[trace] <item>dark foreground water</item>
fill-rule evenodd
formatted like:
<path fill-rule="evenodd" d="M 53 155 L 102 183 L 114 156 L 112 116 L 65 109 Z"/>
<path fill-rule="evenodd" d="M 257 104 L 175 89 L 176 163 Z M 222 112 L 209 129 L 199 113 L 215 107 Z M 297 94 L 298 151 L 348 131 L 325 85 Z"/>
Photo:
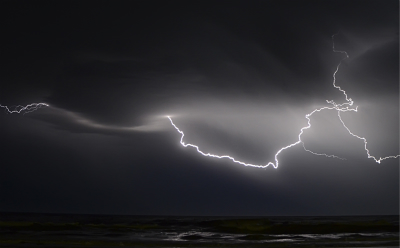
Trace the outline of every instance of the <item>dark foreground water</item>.
<path fill-rule="evenodd" d="M 133 247 L 399 247 L 399 216 L 363 216 L 329 217 L 174 217 L 152 216 L 127 216 L 91 215 L 44 214 L 0 213 L 0 247 L 114 247 L 118 246 Z"/>

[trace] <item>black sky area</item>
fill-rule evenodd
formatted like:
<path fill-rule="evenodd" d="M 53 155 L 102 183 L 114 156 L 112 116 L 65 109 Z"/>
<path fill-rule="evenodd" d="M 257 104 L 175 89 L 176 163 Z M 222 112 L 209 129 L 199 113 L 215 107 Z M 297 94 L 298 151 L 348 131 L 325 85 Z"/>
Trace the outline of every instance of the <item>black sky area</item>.
<path fill-rule="evenodd" d="M 342 113 L 343 120 L 354 133 L 367 139 L 369 152 L 376 158 L 399 154 L 399 1 L 347 1 L 277 0 L 273 1 L 1 1 L 0 6 L 1 30 L 0 105 L 12 106 L 43 102 L 51 105 L 24 115 L 0 111 L 0 212 L 25 212 L 154 215 L 219 215 L 242 216 L 279 215 L 374 215 L 399 214 L 399 159 L 388 159 L 379 164 L 368 158 L 362 141 L 350 135 L 341 124 L 335 111 L 323 111 L 311 117 L 312 128 L 304 132 L 302 139 L 307 148 L 318 153 L 336 154 L 346 161 L 307 153 L 300 144 L 284 151 L 279 156 L 279 167 L 262 169 L 242 166 L 229 160 L 204 157 L 191 148 L 184 148 L 179 144 L 180 136 L 165 116 L 170 115 L 178 127 L 185 132 L 185 142 L 199 145 L 203 151 L 218 154 L 228 154 L 242 161 L 257 164 L 267 164 L 279 149 L 297 141 L 300 129 L 307 125 L 306 114 L 317 108 L 330 105 L 325 100 L 345 103 L 345 96 L 332 86 L 333 74 L 344 54 L 333 52 L 332 35 L 336 34 L 334 48 L 348 52 L 350 58 L 343 61 L 336 77 L 336 82 L 353 100 L 359 111 Z"/>

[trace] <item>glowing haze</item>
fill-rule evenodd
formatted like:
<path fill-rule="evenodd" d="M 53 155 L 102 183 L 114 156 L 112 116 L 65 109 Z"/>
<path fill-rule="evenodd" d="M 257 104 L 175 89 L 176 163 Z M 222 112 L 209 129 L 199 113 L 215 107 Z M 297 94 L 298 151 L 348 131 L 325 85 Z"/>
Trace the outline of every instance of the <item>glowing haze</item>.
<path fill-rule="evenodd" d="M 217 155 L 201 151 L 199 147 L 195 145 L 191 144 L 186 144 L 183 140 L 184 136 L 184 132 L 182 131 L 175 125 L 170 116 L 166 116 L 170 121 L 172 125 L 181 135 L 180 144 L 185 147 L 190 147 L 195 148 L 197 152 L 205 156 L 216 158 L 226 158 L 231 160 L 235 163 L 241 164 L 242 165 L 260 168 L 265 168 L 271 165 L 275 168 L 279 166 L 278 156 L 281 152 L 298 144 L 302 144 L 304 149 L 305 150 L 315 155 L 319 155 L 336 158 L 343 159 L 335 155 L 330 155 L 323 153 L 316 153 L 310 150 L 306 149 L 304 143 L 301 139 L 304 130 L 311 128 L 311 122 L 310 118 L 314 113 L 319 112 L 325 110 L 330 110 L 334 109 L 337 110 L 338 116 L 343 126 L 348 132 L 351 135 L 363 141 L 365 150 L 367 152 L 368 158 L 372 158 L 375 162 L 379 163 L 383 160 L 390 158 L 396 158 L 400 156 L 400 155 L 382 157 L 378 159 L 374 156 L 372 156 L 367 148 L 367 142 L 366 138 L 357 135 L 350 131 L 350 130 L 345 124 L 340 115 L 340 112 L 344 112 L 351 111 L 357 112 L 357 107 L 352 107 L 354 102 L 353 101 L 340 86 L 336 85 L 336 74 L 338 71 L 343 60 L 349 58 L 349 56 L 346 51 L 341 51 L 335 50 L 335 44 L 334 39 L 335 35 L 332 35 L 333 52 L 340 53 L 344 54 L 345 56 L 339 63 L 336 68 L 333 74 L 333 86 L 344 94 L 346 102 L 341 104 L 337 104 L 332 100 L 328 100 L 326 101 L 334 106 L 332 107 L 324 107 L 313 110 L 311 113 L 304 115 L 308 122 L 308 126 L 302 127 L 298 136 L 298 140 L 294 143 L 288 145 L 279 149 L 275 156 L 275 163 L 269 162 L 265 165 L 257 165 L 243 162 L 236 159 L 228 155 Z"/>

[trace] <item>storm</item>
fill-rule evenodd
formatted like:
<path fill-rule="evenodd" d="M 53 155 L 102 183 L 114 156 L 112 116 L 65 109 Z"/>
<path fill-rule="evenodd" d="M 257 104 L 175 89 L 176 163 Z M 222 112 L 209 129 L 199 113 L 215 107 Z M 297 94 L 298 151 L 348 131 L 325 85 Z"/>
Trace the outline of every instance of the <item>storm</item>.
<path fill-rule="evenodd" d="M 135 1 L 131 3 L 107 1 L 85 2 L 61 1 L 4 1 L 2 9 L 1 83 L 0 104 L 9 107 L 34 103 L 49 104 L 29 113 L 17 114 L 0 111 L 1 150 L 0 181 L 0 211 L 97 214 L 237 216 L 328 215 L 395 215 L 399 213 L 399 158 L 389 158 L 378 163 L 366 153 L 377 158 L 399 155 L 399 1 L 279 1 L 193 1 L 183 2 Z M 181 136 L 166 116 L 185 134 L 183 141 L 198 146 L 202 152 L 230 156 L 250 164 L 265 165 L 275 161 L 275 155 L 280 149 L 298 141 L 300 130 L 308 125 L 307 115 L 316 109 L 334 106 L 326 100 L 341 104 L 346 103 L 346 95 L 332 85 L 336 69 L 335 82 L 352 100 L 357 111 L 340 112 L 341 120 L 336 109 L 325 109 L 310 116 L 310 128 L 304 130 L 300 143 L 279 153 L 279 167 L 254 168 L 235 163 L 228 159 L 203 156 L 192 147 L 185 147 L 180 144 Z M 349 133 L 346 127 L 355 135 L 365 138 L 367 143 Z M 312 153 L 335 155 L 331 157 Z"/>

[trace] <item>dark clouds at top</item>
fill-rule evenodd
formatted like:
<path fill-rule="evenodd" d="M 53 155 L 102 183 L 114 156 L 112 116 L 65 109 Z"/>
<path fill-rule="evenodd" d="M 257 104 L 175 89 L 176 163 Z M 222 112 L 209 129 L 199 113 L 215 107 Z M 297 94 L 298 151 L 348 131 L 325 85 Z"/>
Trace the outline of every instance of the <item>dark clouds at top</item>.
<path fill-rule="evenodd" d="M 186 141 L 200 145 L 205 150 L 218 154 L 227 153 L 246 162 L 261 164 L 270 162 L 278 149 L 296 141 L 299 129 L 306 125 L 305 114 L 326 104 L 325 100 L 344 101 L 343 95 L 332 87 L 332 74 L 343 55 L 332 52 L 332 34 L 339 32 L 335 39 L 336 49 L 348 51 L 350 58 L 343 63 L 337 76 L 337 82 L 359 106 L 359 113 L 344 113 L 343 118 L 354 133 L 367 138 L 371 154 L 378 157 L 398 154 L 398 112 L 398 1 L 356 1 L 220 1 L 211 4 L 203 1 L 186 3 L 174 2 L 163 3 L 142 1 L 127 4 L 108 1 L 86 2 L 33 2 L 5 1 L 3 5 L 3 34 L 0 103 L 6 105 L 46 102 L 52 106 L 24 116 L 0 114 L 2 138 L 0 189 L 0 211 L 21 211 L 147 214 L 233 215 L 396 214 L 399 207 L 398 160 L 386 160 L 380 165 L 367 158 L 361 141 L 350 136 L 340 124 L 333 110 L 312 117 L 313 128 L 303 135 L 306 146 L 313 151 L 339 155 L 348 159 L 344 161 L 310 155 L 298 145 L 280 154 L 280 168 L 255 169 L 241 166 L 228 161 L 202 157 L 194 151 L 179 146 L 179 135 L 164 116 L 171 115 L 178 126 L 186 132 Z"/>

